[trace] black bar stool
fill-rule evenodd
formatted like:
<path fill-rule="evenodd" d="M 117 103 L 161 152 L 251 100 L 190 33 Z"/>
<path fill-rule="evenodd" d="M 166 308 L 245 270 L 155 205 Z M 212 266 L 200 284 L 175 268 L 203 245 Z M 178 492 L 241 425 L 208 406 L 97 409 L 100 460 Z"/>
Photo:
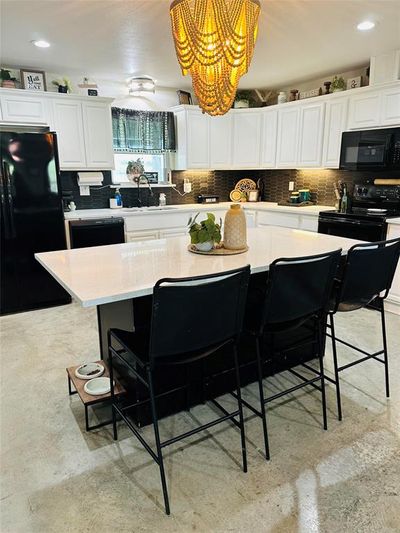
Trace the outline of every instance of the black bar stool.
<path fill-rule="evenodd" d="M 387 343 L 384 306 L 384 301 L 388 294 L 393 280 L 400 254 L 400 239 L 355 245 L 349 250 L 343 272 L 336 283 L 332 305 L 327 326 L 331 333 L 327 335 L 332 338 L 332 347 L 335 379 L 325 376 L 325 379 L 336 385 L 338 419 L 342 421 L 342 412 L 339 373 L 349 368 L 368 360 L 373 359 L 383 364 L 385 368 L 385 375 L 386 397 L 389 397 L 389 376 Z M 381 316 L 381 321 L 383 349 L 374 353 L 370 353 L 335 336 L 334 314 L 338 312 L 348 312 L 363 308 L 368 305 L 379 311 Z M 341 366 L 338 365 L 336 341 L 362 354 L 364 356 L 352 362 Z M 383 355 L 383 360 L 378 356 Z"/>
<path fill-rule="evenodd" d="M 240 401 L 255 414 L 262 419 L 266 460 L 270 458 L 265 404 L 308 385 L 312 386 L 321 392 L 322 399 L 323 427 L 327 430 L 326 400 L 325 396 L 323 362 L 324 343 L 322 337 L 322 325 L 327 313 L 331 293 L 341 256 L 341 250 L 313 256 L 277 259 L 270 266 L 267 282 L 264 292 L 258 288 L 253 294 L 250 285 L 248 303 L 245 322 L 245 331 L 255 338 L 260 406 L 260 411 L 242 398 Z M 319 362 L 319 371 L 312 369 L 315 377 L 309 378 L 292 369 L 288 370 L 299 379 L 300 383 L 265 399 L 263 387 L 263 361 L 260 345 L 265 334 L 273 335 L 301 327 L 308 322 L 312 322 L 310 333 L 296 345 L 297 348 L 309 345 L 315 345 Z"/>
<path fill-rule="evenodd" d="M 166 278 L 159 280 L 154 286 L 150 332 L 140 331 L 130 332 L 114 329 L 109 330 L 109 361 L 114 440 L 117 439 L 116 413 L 118 413 L 159 467 L 166 514 L 170 514 L 169 500 L 164 467 L 162 449 L 167 446 L 225 421 L 231 421 L 240 428 L 243 468 L 243 472 L 247 471 L 245 435 L 241 397 L 237 345 L 241 333 L 250 272 L 250 266 L 222 273 L 198 277 L 174 279 Z M 161 365 L 179 365 L 209 357 L 226 345 L 231 345 L 236 373 L 238 408 L 234 412 L 228 413 L 222 408 L 224 415 L 206 424 L 162 442 L 160 438 L 153 376 L 155 368 Z M 117 358 L 148 388 L 149 400 L 124 406 L 120 397 L 114 395 L 113 376 L 113 358 Z M 150 402 L 156 445 L 155 452 L 127 416 L 127 410 L 146 403 Z M 122 348 L 114 348 L 113 341 L 117 342 Z M 212 304 L 212 316 L 208 311 Z M 158 395 L 164 398 L 166 393 Z"/>

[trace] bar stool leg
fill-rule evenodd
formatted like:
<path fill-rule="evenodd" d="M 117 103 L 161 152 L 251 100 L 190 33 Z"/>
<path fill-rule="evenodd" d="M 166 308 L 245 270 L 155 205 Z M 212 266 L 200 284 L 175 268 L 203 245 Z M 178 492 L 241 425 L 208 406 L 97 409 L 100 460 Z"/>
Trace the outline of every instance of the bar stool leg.
<path fill-rule="evenodd" d="M 233 346 L 233 350 L 236 376 L 237 394 L 238 405 L 240 426 L 241 438 L 242 452 L 243 470 L 246 474 L 247 470 L 247 459 L 246 446 L 245 433 L 243 411 L 241 395 L 240 376 L 238 357 L 237 351 L 237 347 L 236 342 Z"/>
<path fill-rule="evenodd" d="M 265 451 L 266 460 L 270 459 L 269 443 L 268 438 L 266 418 L 266 414 L 265 403 L 262 379 L 263 381 L 262 370 L 262 366 L 260 352 L 260 341 L 259 337 L 256 337 L 256 350 L 257 362 L 258 380 L 260 400 L 261 414 L 264 435 Z"/>
<path fill-rule="evenodd" d="M 335 381 L 337 402 L 338 420 L 342 422 L 342 411 L 340 389 L 339 372 L 338 368 L 337 353 L 336 345 L 335 330 L 333 313 L 329 313 L 330 324 L 331 328 L 331 337 L 333 357 L 334 369 Z"/>
<path fill-rule="evenodd" d="M 322 342 L 321 325 L 321 321 L 319 316 L 316 320 L 317 334 L 317 344 L 319 363 L 320 368 L 321 384 L 322 407 L 323 413 L 323 424 L 324 430 L 327 430 L 327 409 L 326 402 L 325 381 L 324 372 L 323 355 L 322 348 L 323 344 Z"/>
<path fill-rule="evenodd" d="M 386 397 L 389 398 L 390 396 L 389 373 L 388 360 L 387 342 L 386 331 L 385 316 L 384 307 L 384 303 L 382 299 L 381 304 L 381 310 L 380 308 L 381 318 L 382 333 L 383 343 L 383 351 L 385 371 L 385 377 Z"/>
<path fill-rule="evenodd" d="M 111 336 L 108 331 L 107 339 L 108 337 L 109 357 L 109 361 L 108 359 L 109 367 L 110 380 L 111 404 L 112 423 L 113 429 L 113 440 L 118 440 L 117 426 L 116 413 L 114 405 L 115 401 L 114 381 L 113 372 L 112 352 L 111 349 Z"/>
<path fill-rule="evenodd" d="M 170 510 L 168 493 L 165 474 L 162 452 L 159 434 L 158 421 L 155 403 L 155 399 L 152 378 L 151 371 L 148 367 L 147 372 L 150 397 L 152 415 L 155 438 L 157 451 L 158 463 L 159 467 L 164 500 L 166 514 L 170 516 Z"/>

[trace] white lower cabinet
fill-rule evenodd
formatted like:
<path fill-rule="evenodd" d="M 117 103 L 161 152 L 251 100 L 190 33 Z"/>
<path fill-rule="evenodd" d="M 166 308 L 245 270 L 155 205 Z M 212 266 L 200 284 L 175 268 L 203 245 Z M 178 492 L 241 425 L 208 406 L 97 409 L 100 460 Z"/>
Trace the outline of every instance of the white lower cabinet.
<path fill-rule="evenodd" d="M 259 211 L 257 215 L 257 226 L 278 226 L 298 229 L 300 224 L 300 220 L 298 215 L 294 213 L 275 212 L 267 211 Z"/>
<path fill-rule="evenodd" d="M 400 262 L 398 265 L 389 295 L 387 299 L 386 308 L 390 311 L 400 315 Z M 391 239 L 400 238 L 400 225 L 390 224 L 388 225 L 387 240 Z"/>
<path fill-rule="evenodd" d="M 156 230 L 149 230 L 147 231 L 139 231 L 127 232 L 125 235 L 126 243 L 133 242 L 145 241 L 157 239 L 159 238 L 159 232 Z"/>
<path fill-rule="evenodd" d="M 185 226 L 185 228 L 169 228 L 160 230 L 159 235 L 160 238 L 166 238 L 170 237 L 183 236 L 188 234 L 188 230 Z"/>
<path fill-rule="evenodd" d="M 300 229 L 315 232 L 319 231 L 318 230 L 318 216 L 308 215 L 300 215 L 299 228 Z"/>

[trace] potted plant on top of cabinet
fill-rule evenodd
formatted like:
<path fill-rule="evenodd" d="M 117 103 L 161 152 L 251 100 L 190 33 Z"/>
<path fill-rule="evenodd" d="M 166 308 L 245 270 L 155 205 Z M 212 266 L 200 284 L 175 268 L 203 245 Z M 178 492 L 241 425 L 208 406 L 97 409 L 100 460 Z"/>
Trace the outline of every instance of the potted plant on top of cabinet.
<path fill-rule="evenodd" d="M 332 82 L 331 86 L 332 92 L 340 92 L 345 90 L 346 89 L 346 85 L 345 81 L 343 77 L 339 77 L 335 76 Z"/>
<path fill-rule="evenodd" d="M 16 86 L 17 79 L 16 78 L 11 76 L 11 71 L 7 69 L 1 69 L 0 73 L 0 77 L 1 85 L 4 88 L 15 88 Z"/>

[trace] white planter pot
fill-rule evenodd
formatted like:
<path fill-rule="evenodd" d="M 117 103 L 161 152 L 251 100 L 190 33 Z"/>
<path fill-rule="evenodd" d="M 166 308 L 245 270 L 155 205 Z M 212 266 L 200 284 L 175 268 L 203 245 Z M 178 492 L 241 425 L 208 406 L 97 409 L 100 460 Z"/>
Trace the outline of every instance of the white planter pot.
<path fill-rule="evenodd" d="M 214 244 L 211 240 L 207 242 L 195 244 L 196 249 L 200 251 L 207 252 L 211 250 L 213 248 Z"/>

